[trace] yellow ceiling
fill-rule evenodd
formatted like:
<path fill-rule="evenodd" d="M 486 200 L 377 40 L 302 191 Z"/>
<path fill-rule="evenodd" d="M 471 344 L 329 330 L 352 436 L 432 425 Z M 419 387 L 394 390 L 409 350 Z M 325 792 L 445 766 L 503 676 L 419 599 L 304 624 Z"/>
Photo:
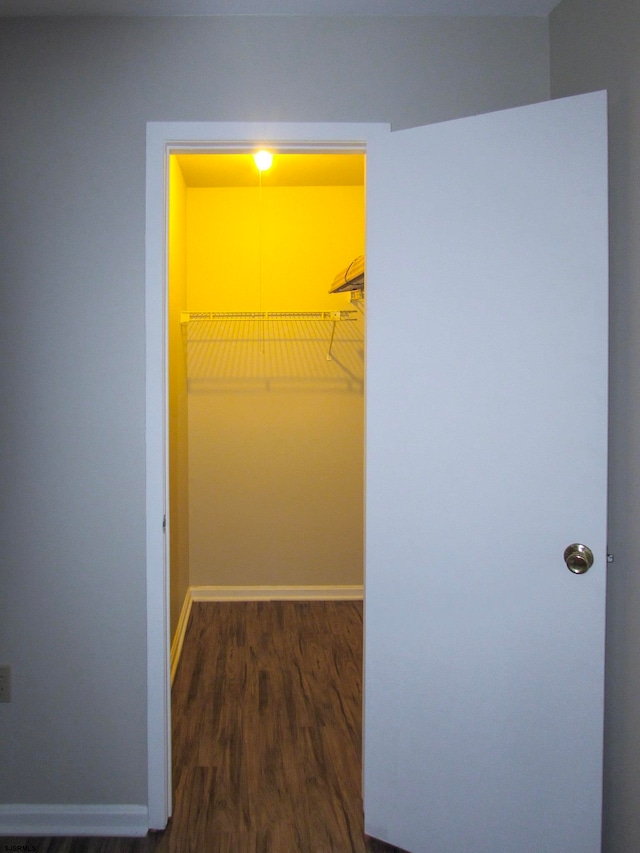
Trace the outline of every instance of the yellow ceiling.
<path fill-rule="evenodd" d="M 262 186 L 356 186 L 364 184 L 364 155 L 357 153 L 308 153 L 280 154 L 274 152 L 273 166 L 262 174 Z M 259 185 L 259 175 L 251 153 L 189 153 L 172 155 L 177 159 L 188 187 L 254 187 Z"/>

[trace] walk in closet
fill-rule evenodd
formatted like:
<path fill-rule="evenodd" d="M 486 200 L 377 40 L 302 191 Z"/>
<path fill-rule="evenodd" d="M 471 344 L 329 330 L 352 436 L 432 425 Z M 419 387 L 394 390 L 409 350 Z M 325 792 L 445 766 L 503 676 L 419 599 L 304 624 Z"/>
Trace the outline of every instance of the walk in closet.
<path fill-rule="evenodd" d="M 243 588 L 357 587 L 363 583 L 364 276 L 342 289 L 338 277 L 361 268 L 364 251 L 364 155 L 353 153 L 275 153 L 271 168 L 260 172 L 251 153 L 173 153 L 170 164 L 169 302 L 168 306 L 171 619 L 172 637 L 187 591 L 225 587 L 241 597 Z"/>

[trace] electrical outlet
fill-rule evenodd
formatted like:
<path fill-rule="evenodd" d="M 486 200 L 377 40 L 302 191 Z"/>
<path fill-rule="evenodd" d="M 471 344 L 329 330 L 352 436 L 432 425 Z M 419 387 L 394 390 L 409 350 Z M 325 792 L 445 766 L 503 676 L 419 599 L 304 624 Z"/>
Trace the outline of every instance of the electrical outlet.
<path fill-rule="evenodd" d="M 7 665 L 0 665 L 0 703 L 7 703 L 11 702 L 11 666 Z"/>

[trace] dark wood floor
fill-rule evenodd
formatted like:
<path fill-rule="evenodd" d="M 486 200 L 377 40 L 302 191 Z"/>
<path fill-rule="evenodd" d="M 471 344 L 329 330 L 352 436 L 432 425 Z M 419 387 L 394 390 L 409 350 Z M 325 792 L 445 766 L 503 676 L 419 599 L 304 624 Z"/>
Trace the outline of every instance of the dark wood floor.
<path fill-rule="evenodd" d="M 362 605 L 358 602 L 194 603 L 172 695 L 174 783 L 174 814 L 166 830 L 140 839 L 53 838 L 3 839 L 5 844 L 24 845 L 35 853 L 194 853 L 362 853 L 395 849 L 364 839 L 361 791 Z"/>

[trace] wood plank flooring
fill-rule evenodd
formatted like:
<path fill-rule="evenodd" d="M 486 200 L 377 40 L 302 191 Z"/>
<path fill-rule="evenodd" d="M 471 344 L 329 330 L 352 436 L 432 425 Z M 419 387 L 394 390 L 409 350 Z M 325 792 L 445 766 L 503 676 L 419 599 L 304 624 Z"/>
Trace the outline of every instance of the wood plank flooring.
<path fill-rule="evenodd" d="M 361 609 L 359 603 L 251 603 L 196 604 L 189 629 L 189 654 L 182 661 L 174 687 L 175 702 L 185 710 L 177 717 L 174 735 L 176 797 L 174 819 L 182 825 L 190 815 L 190 850 L 206 847 L 215 839 L 219 850 L 365 851 L 362 835 L 361 772 L 361 684 L 362 628 Z M 194 799 L 201 807 L 194 815 Z"/>
<path fill-rule="evenodd" d="M 36 853 L 269 853 L 355 853 L 395 849 L 364 838 L 361 794 L 362 606 L 359 602 L 194 603 L 172 695 L 174 784 L 174 812 L 166 831 L 140 839 L 56 838 L 5 839 L 4 843 L 27 846 Z"/>

